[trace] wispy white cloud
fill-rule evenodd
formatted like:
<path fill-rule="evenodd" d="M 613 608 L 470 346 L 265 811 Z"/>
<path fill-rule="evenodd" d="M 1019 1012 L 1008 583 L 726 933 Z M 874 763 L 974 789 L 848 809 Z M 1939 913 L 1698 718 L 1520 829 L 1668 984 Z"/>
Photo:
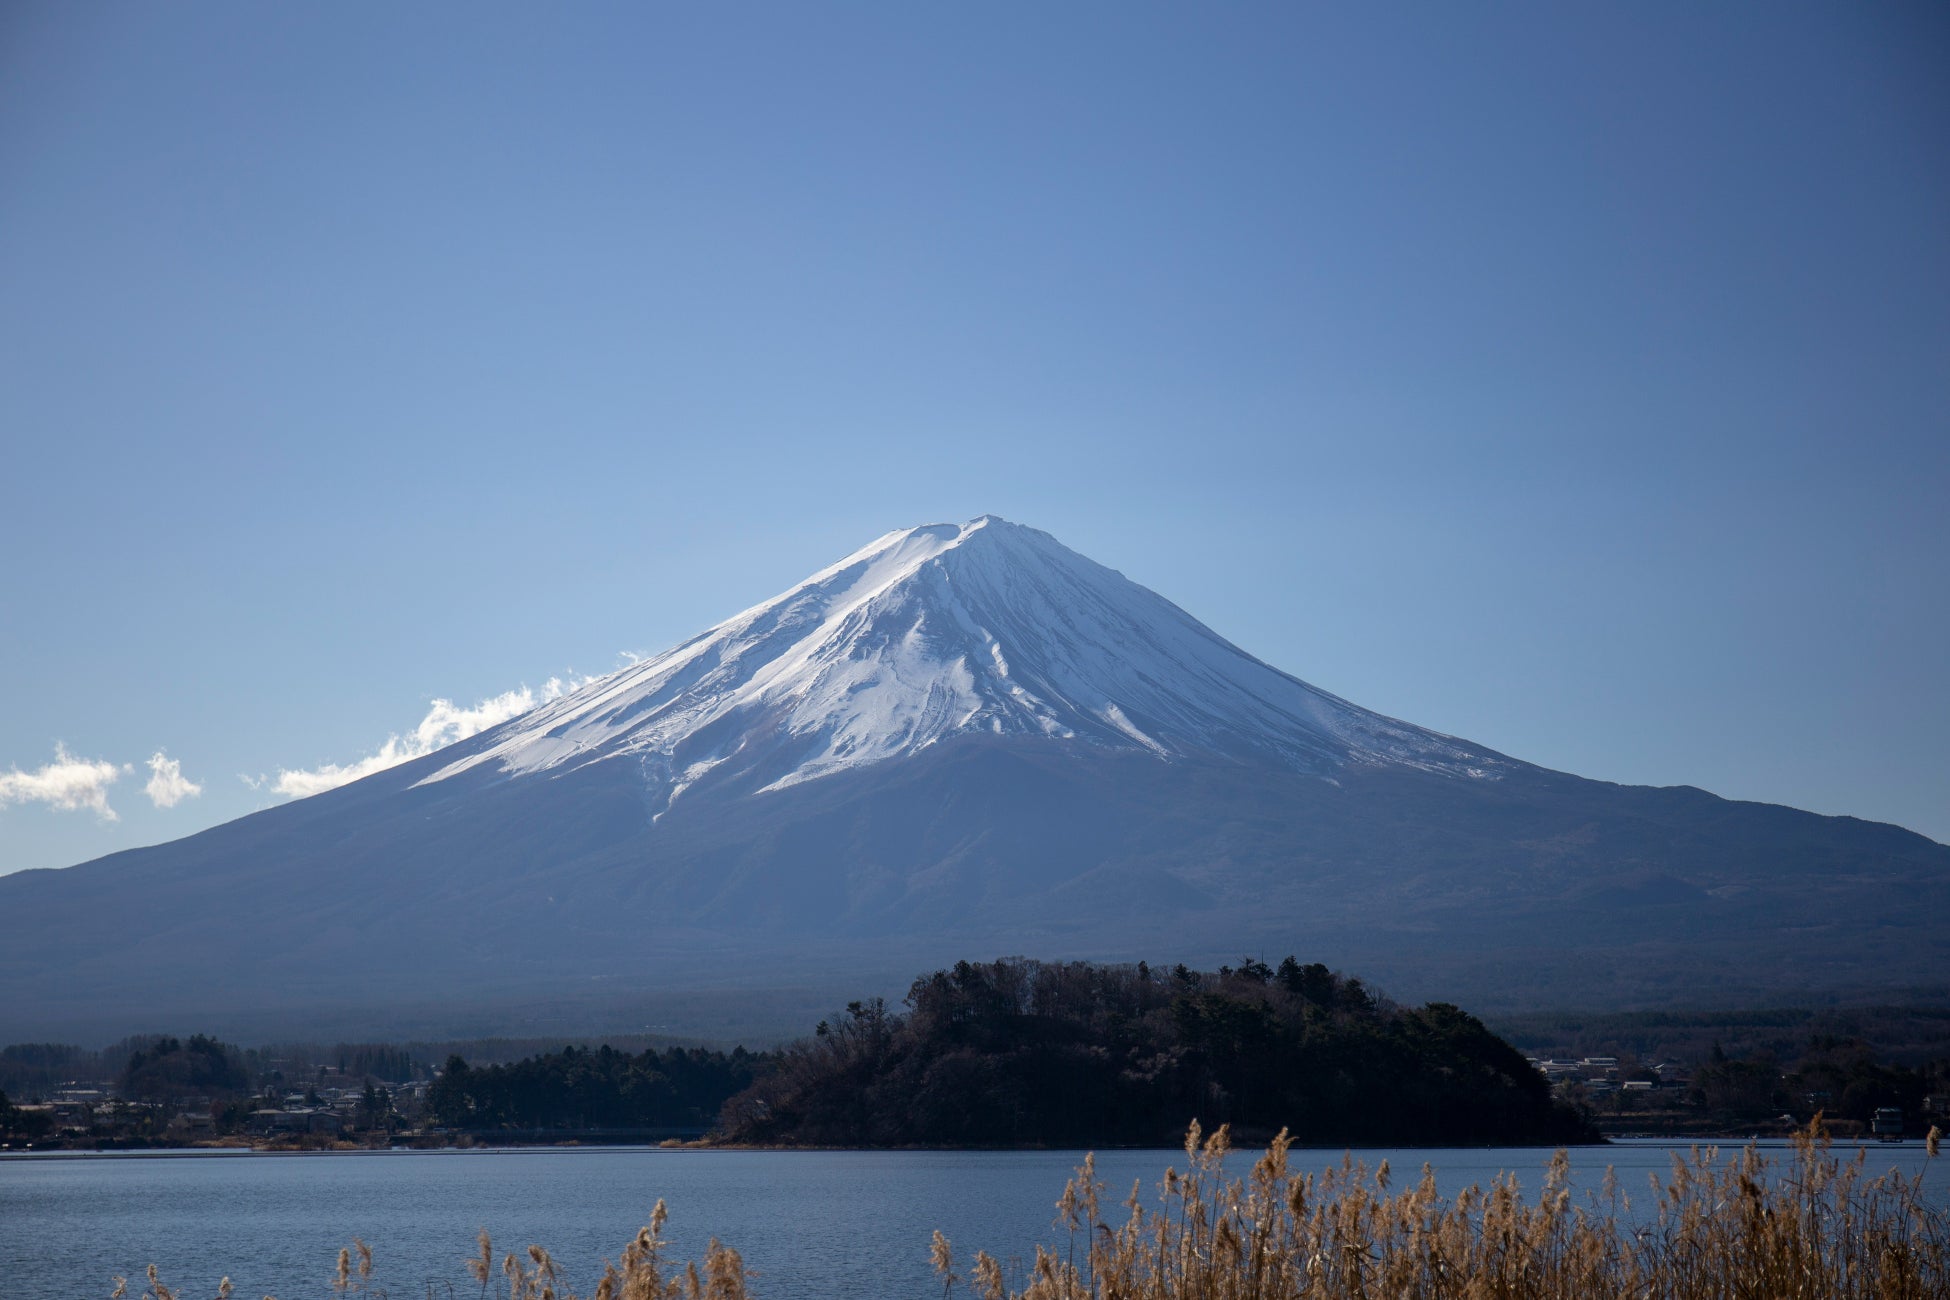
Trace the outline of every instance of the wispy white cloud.
<path fill-rule="evenodd" d="M 104 822 L 115 822 L 119 818 L 107 802 L 108 788 L 128 769 L 107 761 L 80 759 L 69 754 L 64 745 L 57 744 L 55 760 L 34 771 L 23 771 L 16 767 L 0 774 L 0 808 L 12 803 L 40 802 L 64 811 L 91 810 Z"/>
<path fill-rule="evenodd" d="M 391 735 L 375 752 L 348 764 L 326 764 L 310 769 L 281 769 L 269 784 L 273 792 L 298 799 L 315 795 L 422 756 L 472 736 L 579 688 L 591 678 L 572 676 L 567 679 L 551 677 L 539 692 L 524 686 L 466 708 L 445 699 L 435 699 L 419 724 L 409 733 Z M 253 790 L 263 787 L 266 778 L 242 778 Z"/>
<path fill-rule="evenodd" d="M 184 799 L 199 796 L 204 789 L 201 785 L 184 777 L 178 760 L 168 759 L 163 751 L 158 751 L 146 761 L 151 775 L 144 788 L 145 793 L 157 808 L 171 808 Z"/>

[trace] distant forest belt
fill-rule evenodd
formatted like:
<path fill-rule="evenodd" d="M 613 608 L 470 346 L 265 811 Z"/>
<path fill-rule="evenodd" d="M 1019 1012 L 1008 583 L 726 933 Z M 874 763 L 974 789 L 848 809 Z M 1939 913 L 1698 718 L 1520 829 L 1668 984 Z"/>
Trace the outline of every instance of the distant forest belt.
<path fill-rule="evenodd" d="M 427 1094 L 427 1122 L 449 1129 L 495 1136 L 716 1122 L 719 1141 L 733 1144 L 848 1146 L 981 1146 L 1172 1145 L 1188 1117 L 1264 1138 L 1284 1128 L 1302 1142 L 1518 1144 L 1596 1141 L 1599 1135 L 1578 1113 L 1553 1101 L 1545 1080 L 1512 1048 L 1453 1005 L 1400 1008 L 1373 996 L 1359 981 L 1289 958 L 1276 969 L 1254 960 L 1215 972 L 1021 960 L 959 964 L 915 980 L 902 1013 L 878 999 L 856 1001 L 805 1039 L 774 1053 L 565 1051 L 483 1069 L 451 1056 Z"/>
<path fill-rule="evenodd" d="M 1818 1039 L 1856 1040 L 1867 1046 L 1878 1060 L 1909 1067 L 1950 1058 L 1950 1003 L 1820 1008 L 1786 1008 L 1596 1013 L 1562 1012 L 1497 1015 L 1485 1018 L 1493 1030 L 1532 1054 L 1631 1055 L 1651 1062 L 1666 1057 L 1693 1064 L 1707 1060 L 1716 1043 L 1728 1055 L 1746 1056 L 1764 1052 L 1789 1060 Z"/>
<path fill-rule="evenodd" d="M 1021 960 L 961 964 L 915 979 L 901 1011 L 874 999 L 853 1002 L 804 1039 L 776 1051 L 721 1050 L 628 1037 L 594 1048 L 574 1046 L 507 1060 L 511 1044 L 485 1040 L 464 1046 L 500 1064 L 475 1064 L 450 1049 L 443 1065 L 392 1044 L 282 1045 L 245 1051 L 203 1036 L 135 1038 L 99 1053 L 40 1043 L 0 1049 L 0 1093 L 31 1102 L 79 1078 L 99 1078 L 128 1098 L 235 1097 L 211 1108 L 216 1138 L 251 1132 L 253 1109 L 312 1086 L 427 1081 L 423 1105 L 389 1093 L 360 1099 L 346 1130 L 514 1142 L 644 1142 L 709 1140 L 747 1146 L 1170 1146 L 1189 1117 L 1259 1141 L 1282 1129 L 1306 1145 L 1520 1144 L 1595 1141 L 1598 1117 L 1612 1130 L 1702 1132 L 1805 1112 L 1814 1096 L 1832 1120 L 1864 1121 L 1876 1107 L 1899 1106 L 1912 1124 L 1927 1122 L 1926 1099 L 1950 1091 L 1950 1067 L 1888 1065 L 1860 1040 L 1823 1035 L 1830 1029 L 1864 1029 L 1921 1046 L 1950 1024 L 1945 1011 L 1913 1008 L 1519 1017 L 1511 1034 L 1523 1046 L 1619 1057 L 1628 1071 L 1650 1064 L 1662 1043 L 1690 1067 L 1691 1085 L 1643 1095 L 1557 1099 L 1519 1051 L 1456 1006 L 1397 1007 L 1358 980 L 1290 957 L 1275 967 L 1253 959 L 1215 971 Z M 98 1128 L 70 1138 L 79 1143 L 117 1135 Z"/>

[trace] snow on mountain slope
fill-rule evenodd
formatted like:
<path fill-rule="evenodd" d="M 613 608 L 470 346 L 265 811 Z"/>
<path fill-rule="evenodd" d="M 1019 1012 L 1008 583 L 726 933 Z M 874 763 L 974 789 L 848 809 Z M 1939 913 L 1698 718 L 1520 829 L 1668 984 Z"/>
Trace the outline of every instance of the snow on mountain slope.
<path fill-rule="evenodd" d="M 778 789 L 887 760 L 965 734 L 1042 737 L 1170 757 L 1203 753 L 1328 774 L 1343 764 L 1404 766 L 1474 777 L 1496 776 L 1511 760 L 1354 706 L 1250 657 L 1161 597 L 1029 528 L 988 515 L 962 525 L 932 525 L 892 532 L 793 588 L 654 658 L 629 666 L 503 725 L 421 783 L 439 781 L 485 764 L 514 776 L 625 758 L 640 764 L 655 807 L 666 808 L 688 789 L 737 777 L 743 789 Z"/>

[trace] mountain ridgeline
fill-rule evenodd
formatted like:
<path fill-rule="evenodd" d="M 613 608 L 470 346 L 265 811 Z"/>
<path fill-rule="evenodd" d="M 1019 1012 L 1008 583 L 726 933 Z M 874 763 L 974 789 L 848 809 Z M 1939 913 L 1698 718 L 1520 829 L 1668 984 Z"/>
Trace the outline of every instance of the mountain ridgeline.
<path fill-rule="evenodd" d="M 1722 799 L 1692 788 L 1623 787 L 1559 773 L 1359 707 L 1253 658 L 1162 597 L 1032 529 L 986 517 L 897 531 L 694 638 L 439 752 L 184 839 L 68 868 L 0 876 L 0 1039 L 115 1037 L 160 1023 L 192 1024 L 233 1037 L 368 1035 L 433 1038 L 645 1031 L 723 1038 L 792 1032 L 809 1012 L 867 988 L 897 994 L 910 974 L 973 952 L 1213 965 L 1241 951 L 1306 951 L 1410 999 L 1450 998 L 1483 1012 L 1674 1005 L 1709 987 L 1725 1005 L 1942 993 L 1950 927 L 1950 849 L 1900 828 Z"/>
<path fill-rule="evenodd" d="M 753 1086 L 724 1105 L 724 1136 L 734 1142 L 864 1146 L 942 1145 L 1170 1146 L 1194 1118 L 1210 1129 L 1224 1123 L 1248 1141 L 1285 1129 L 1301 1144 L 1515 1145 L 1596 1141 L 1596 1133 L 1574 1112 L 1553 1102 L 1543 1076 L 1477 1020 L 1450 1004 L 1403 1008 L 1378 999 L 1359 982 L 1288 958 L 1276 970 L 1254 960 L 1215 973 L 1016 960 L 958 965 L 915 981 L 900 1015 L 877 1000 L 850 1003 L 845 1017 L 821 1024 L 813 1038 L 787 1048 Z"/>

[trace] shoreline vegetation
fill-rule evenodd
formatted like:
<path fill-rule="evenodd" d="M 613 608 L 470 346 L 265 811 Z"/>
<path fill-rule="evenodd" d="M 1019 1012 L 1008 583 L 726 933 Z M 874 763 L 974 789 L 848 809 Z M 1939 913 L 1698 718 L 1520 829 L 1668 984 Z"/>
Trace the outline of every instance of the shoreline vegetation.
<path fill-rule="evenodd" d="M 1785 1135 L 1819 1109 L 1837 1138 L 1864 1136 L 1878 1107 L 1900 1110 L 1910 1137 L 1919 1137 L 1950 1094 L 1950 1066 L 1938 1031 L 1950 1013 L 1882 1008 L 1850 1014 L 1892 1029 L 1895 1061 L 1841 1031 L 1854 1022 L 1790 1013 L 1541 1017 L 1518 1037 L 1540 1063 L 1453 1005 L 1399 1006 L 1345 975 L 1289 957 L 1274 967 L 1253 959 L 1214 971 L 1014 960 L 960 964 L 916 979 L 899 1011 L 874 998 L 853 1003 L 795 1044 L 755 1052 L 631 1036 L 553 1051 L 534 1041 L 236 1047 L 204 1035 L 135 1037 L 99 1051 L 43 1043 L 0 1047 L 0 1150 L 222 1148 L 295 1151 L 538 1145 L 713 1145 L 740 1148 L 1169 1149 L 1185 1116 L 1196 1115 L 1258 1145 L 1285 1128 L 1296 1147 L 1559 1145 L 1633 1136 L 1722 1142 Z"/>
<path fill-rule="evenodd" d="M 939 1228 L 924 1251 L 948 1300 L 1216 1300 L 1333 1300 L 1364 1295 L 1412 1300 L 1566 1300 L 1625 1296 L 1688 1300 L 1743 1296 L 1788 1300 L 1920 1300 L 1950 1293 L 1950 1207 L 1924 1197 L 1925 1174 L 1868 1176 L 1865 1154 L 1839 1159 L 1818 1116 L 1781 1161 L 1745 1150 L 1696 1149 L 1643 1191 L 1623 1188 L 1609 1168 L 1600 1187 L 1573 1194 L 1568 1153 L 1560 1148 L 1547 1164 L 1538 1193 L 1526 1194 L 1514 1172 L 1444 1197 L 1427 1164 L 1413 1177 L 1344 1160 L 1315 1174 L 1295 1169 L 1288 1133 L 1277 1133 L 1243 1178 L 1228 1173 L 1229 1128 L 1205 1136 L 1195 1122 L 1183 1142 L 1184 1168 L 1168 1167 L 1148 1198 L 1140 1182 L 1117 1202 L 1087 1156 L 1056 1202 L 1054 1245 L 1037 1244 L 1029 1263 L 977 1250 L 964 1268 Z M 669 1212 L 660 1199 L 647 1225 L 602 1270 L 588 1300 L 757 1300 L 764 1291 L 736 1249 L 713 1238 L 699 1262 L 672 1261 L 663 1231 Z M 483 1296 L 505 1285 L 511 1300 L 581 1300 L 565 1267 L 540 1245 L 498 1253 L 484 1230 L 465 1268 Z M 367 1243 L 357 1240 L 339 1252 L 332 1287 L 336 1294 L 388 1294 Z M 144 1300 L 187 1300 L 149 1268 Z M 130 1296 L 128 1279 L 116 1278 L 112 1300 Z M 1927 1148 L 1934 1159 L 1941 1135 L 1932 1128 Z"/>

